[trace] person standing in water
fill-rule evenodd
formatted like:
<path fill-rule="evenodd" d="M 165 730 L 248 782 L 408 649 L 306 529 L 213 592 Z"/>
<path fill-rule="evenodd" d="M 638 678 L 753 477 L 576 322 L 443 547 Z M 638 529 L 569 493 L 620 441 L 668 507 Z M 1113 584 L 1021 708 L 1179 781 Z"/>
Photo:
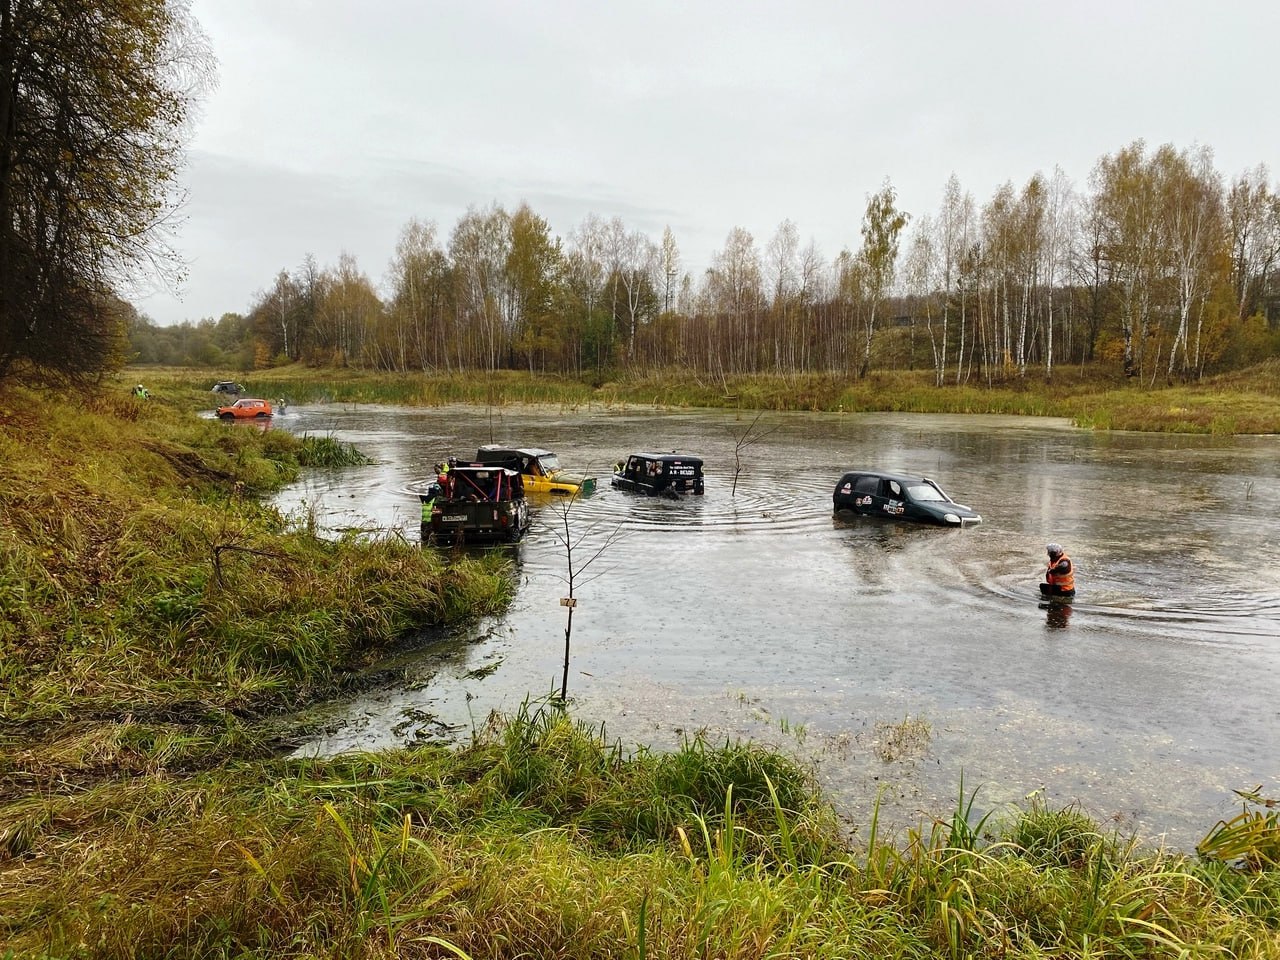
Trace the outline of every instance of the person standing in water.
<path fill-rule="evenodd" d="M 1075 597 L 1074 567 L 1072 561 L 1065 553 L 1061 545 L 1054 543 L 1049 543 L 1046 548 L 1048 556 L 1048 562 L 1044 581 L 1039 585 L 1042 597 L 1046 599 L 1070 599 Z"/>

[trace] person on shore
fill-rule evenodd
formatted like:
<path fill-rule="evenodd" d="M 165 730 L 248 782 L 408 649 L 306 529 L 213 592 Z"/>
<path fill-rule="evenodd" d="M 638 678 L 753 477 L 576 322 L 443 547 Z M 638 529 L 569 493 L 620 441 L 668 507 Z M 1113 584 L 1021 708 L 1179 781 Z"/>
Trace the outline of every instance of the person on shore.
<path fill-rule="evenodd" d="M 1069 599 L 1075 597 L 1074 567 L 1072 561 L 1065 553 L 1061 545 L 1050 542 L 1046 547 L 1048 558 L 1045 581 L 1039 585 L 1042 597 L 1046 599 Z"/>
<path fill-rule="evenodd" d="M 142 399 L 149 399 L 150 395 L 148 390 L 141 384 L 137 384 L 131 393 L 135 398 Z"/>

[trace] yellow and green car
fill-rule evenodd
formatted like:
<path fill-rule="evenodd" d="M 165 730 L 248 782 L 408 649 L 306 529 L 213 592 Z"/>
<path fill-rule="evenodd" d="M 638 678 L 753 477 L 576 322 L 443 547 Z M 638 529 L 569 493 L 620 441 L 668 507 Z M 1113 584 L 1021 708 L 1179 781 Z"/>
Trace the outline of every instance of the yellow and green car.
<path fill-rule="evenodd" d="M 547 494 L 555 496 L 587 496 L 594 492 L 597 478 L 567 473 L 561 469 L 556 454 L 548 450 L 537 448 L 520 448 L 491 444 L 480 447 L 477 454 L 477 463 L 505 467 L 518 471 L 523 477 L 525 491 L 530 494 Z"/>

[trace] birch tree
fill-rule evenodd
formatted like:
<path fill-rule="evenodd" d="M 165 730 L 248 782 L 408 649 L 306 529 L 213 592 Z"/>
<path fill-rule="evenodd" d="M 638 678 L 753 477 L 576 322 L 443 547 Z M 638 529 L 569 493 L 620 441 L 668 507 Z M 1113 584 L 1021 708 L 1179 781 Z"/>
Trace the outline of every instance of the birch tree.
<path fill-rule="evenodd" d="M 934 311 L 935 292 L 941 287 L 938 280 L 939 260 L 934 239 L 937 233 L 929 216 L 924 214 L 910 234 L 904 266 L 904 278 L 907 295 L 915 306 L 913 314 L 923 314 L 930 345 L 935 385 L 942 386 L 945 378 L 945 321 L 940 334 L 934 324 Z M 946 301 L 945 290 L 941 298 Z"/>
<path fill-rule="evenodd" d="M 458 286 L 458 305 L 469 327 L 478 333 L 479 355 L 490 371 L 497 369 L 504 345 L 502 335 L 506 290 L 504 273 L 510 248 L 510 216 L 496 204 L 485 212 L 470 208 L 455 226 L 450 238 L 449 252 Z"/>
<path fill-rule="evenodd" d="M 974 198 L 971 193 L 962 190 L 957 177 L 953 173 L 947 182 L 939 215 L 937 244 L 941 273 L 940 281 L 944 290 L 941 353 L 944 366 L 948 355 L 947 341 L 950 328 L 953 301 L 956 301 L 956 383 L 964 380 L 964 357 L 970 334 L 969 323 L 972 298 L 970 292 L 971 285 L 962 280 L 973 272 L 964 270 L 964 264 L 976 264 L 977 258 L 975 253 L 977 221 Z"/>
<path fill-rule="evenodd" d="M 948 356 L 948 343 L 950 327 L 950 312 L 956 277 L 956 267 L 963 249 L 966 212 L 966 200 L 971 208 L 973 199 L 962 193 L 958 177 L 953 173 L 945 184 L 943 200 L 936 222 L 936 237 L 930 244 L 936 254 L 938 265 L 938 281 L 941 286 L 941 336 L 937 351 L 938 373 L 941 378 L 944 374 Z"/>
<path fill-rule="evenodd" d="M 776 369 L 794 371 L 796 366 L 795 347 L 798 339 L 796 294 L 799 287 L 799 269 L 798 258 L 799 234 L 795 224 L 788 219 L 781 223 L 765 250 L 771 290 L 770 314 L 772 318 L 773 363 Z"/>
<path fill-rule="evenodd" d="M 564 273 L 567 289 L 567 302 L 576 308 L 576 314 L 569 326 L 575 369 L 580 372 L 585 358 L 583 352 L 591 352 L 595 367 L 603 367 L 608 361 L 611 344 L 604 330 L 604 323 L 598 312 L 604 296 L 607 271 L 605 260 L 606 240 L 606 226 L 598 216 L 591 214 L 570 233 Z"/>
<path fill-rule="evenodd" d="M 671 312 L 676 305 L 681 277 L 681 261 L 679 249 L 674 235 L 669 225 L 664 228 L 658 260 L 661 281 L 656 286 L 661 291 L 663 313 Z"/>
<path fill-rule="evenodd" d="M 798 364 L 802 370 L 813 370 L 816 364 L 822 369 L 829 369 L 830 364 L 822 359 L 817 347 L 821 337 L 823 304 L 831 298 L 828 266 L 815 241 L 811 239 L 801 252 L 799 262 L 799 286 L 797 298 L 800 313 L 798 334 L 799 344 Z"/>
<path fill-rule="evenodd" d="M 391 297 L 389 313 L 393 327 L 392 336 L 399 369 L 407 370 L 412 366 L 425 371 L 439 365 L 451 370 L 447 324 L 450 313 L 452 277 L 448 261 L 437 237 L 435 224 L 413 218 L 402 229 L 390 267 L 389 278 Z"/>
<path fill-rule="evenodd" d="M 1280 199 L 1270 185 L 1268 168 L 1264 165 L 1259 165 L 1239 175 L 1233 182 L 1227 200 L 1233 279 L 1238 318 L 1242 321 L 1259 311 L 1271 275 L 1280 259 Z"/>
<path fill-rule="evenodd" d="M 1161 265 L 1161 229 L 1159 196 L 1145 153 L 1145 144 L 1140 140 L 1097 162 L 1093 175 L 1094 202 L 1101 232 L 1101 254 L 1108 262 L 1111 273 L 1120 287 L 1124 375 L 1131 378 L 1142 374 Z"/>
<path fill-rule="evenodd" d="M 505 316 L 506 335 L 513 354 L 522 355 L 526 368 L 532 372 L 536 367 L 545 369 L 547 355 L 558 348 L 558 334 L 552 312 L 555 287 L 560 278 L 561 254 L 559 241 L 551 235 L 549 224 L 526 204 L 522 204 L 510 217 L 510 241 L 503 273 L 505 293 L 502 299 Z"/>
<path fill-rule="evenodd" d="M 301 301 L 301 291 L 298 283 L 287 270 L 280 270 L 271 289 L 258 294 L 248 314 L 255 341 L 255 363 L 265 366 L 278 357 L 288 359 L 294 356 L 290 351 L 296 348 L 296 332 Z"/>
<path fill-rule="evenodd" d="M 627 360 L 634 362 L 636 357 L 637 336 L 643 324 L 653 317 L 655 301 L 650 281 L 660 257 L 659 249 L 641 232 L 635 231 L 625 234 L 616 248 L 615 268 L 617 272 L 616 281 L 621 287 L 627 333 Z"/>
<path fill-rule="evenodd" d="M 1044 235 L 1041 247 L 1044 260 L 1044 277 L 1047 290 L 1045 324 L 1045 377 L 1051 377 L 1054 363 L 1054 301 L 1064 263 L 1069 254 L 1071 240 L 1075 233 L 1074 191 L 1070 181 L 1060 167 L 1055 167 L 1053 177 L 1049 180 L 1044 223 Z"/>
<path fill-rule="evenodd" d="M 1160 148 L 1153 159 L 1154 174 L 1160 191 L 1167 257 L 1172 269 L 1176 292 L 1177 326 L 1168 356 L 1167 375 L 1172 377 L 1180 355 L 1183 373 L 1199 373 L 1205 306 L 1214 283 L 1215 266 L 1221 262 L 1228 243 L 1224 213 L 1221 181 L 1213 167 L 1211 153 L 1205 148 L 1180 153 L 1167 145 Z M 1191 330 L 1193 311 L 1195 315 L 1195 331 Z"/>
<path fill-rule="evenodd" d="M 869 371 L 873 336 L 876 329 L 878 308 L 894 283 L 900 235 L 909 220 L 909 215 L 896 209 L 896 193 L 887 179 L 881 190 L 869 198 L 861 229 L 863 242 L 860 255 L 865 267 L 865 292 L 867 301 L 864 317 L 864 350 L 859 376 L 864 378 Z"/>
<path fill-rule="evenodd" d="M 712 266 L 707 274 L 710 303 L 718 336 L 716 340 L 717 367 L 724 373 L 723 361 L 717 358 L 728 356 L 728 372 L 739 373 L 753 369 L 758 343 L 759 314 L 763 300 L 761 285 L 762 276 L 759 257 L 751 233 L 740 227 L 734 227 L 727 237 L 725 247 L 714 255 Z"/>
<path fill-rule="evenodd" d="M 374 365 L 384 367 L 391 365 L 389 358 L 374 351 L 370 354 L 365 351 L 366 346 L 377 346 L 370 335 L 378 328 L 383 307 L 368 277 L 360 270 L 355 256 L 343 251 L 335 268 L 325 272 L 316 325 L 318 359 L 344 367 L 353 361 L 371 361 Z"/>

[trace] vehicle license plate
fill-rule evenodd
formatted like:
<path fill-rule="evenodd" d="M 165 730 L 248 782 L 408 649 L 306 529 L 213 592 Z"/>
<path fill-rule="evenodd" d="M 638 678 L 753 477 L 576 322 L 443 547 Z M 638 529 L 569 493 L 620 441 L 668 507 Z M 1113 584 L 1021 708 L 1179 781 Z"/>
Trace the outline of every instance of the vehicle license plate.
<path fill-rule="evenodd" d="M 467 519 L 465 515 L 457 515 L 453 516 L 442 516 L 442 522 L 463 522 Z"/>

